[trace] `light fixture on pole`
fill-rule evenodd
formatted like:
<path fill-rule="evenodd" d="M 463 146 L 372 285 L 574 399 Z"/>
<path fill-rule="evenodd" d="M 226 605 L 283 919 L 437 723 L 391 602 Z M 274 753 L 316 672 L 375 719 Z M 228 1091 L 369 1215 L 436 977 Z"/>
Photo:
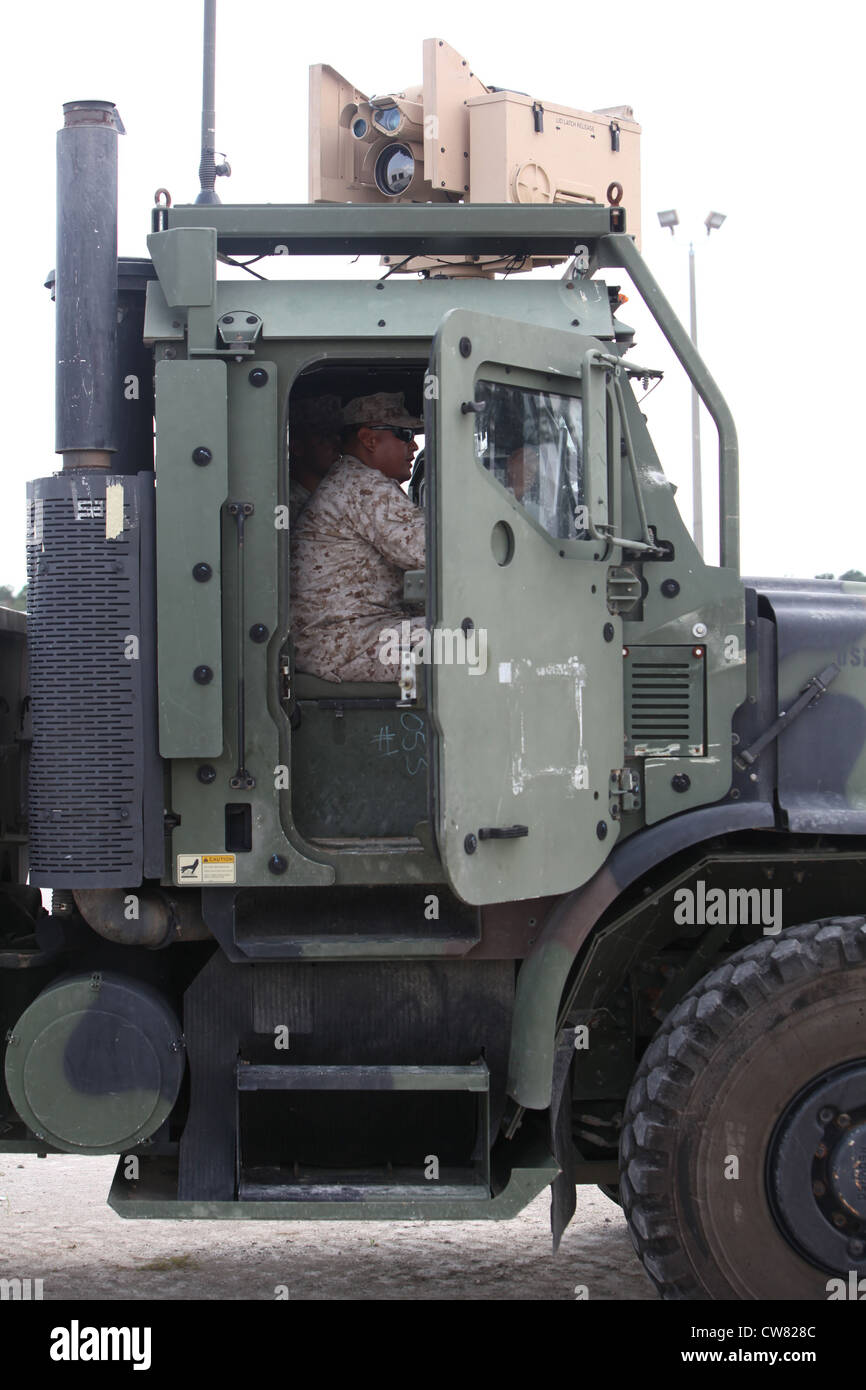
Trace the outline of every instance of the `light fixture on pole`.
<path fill-rule="evenodd" d="M 692 449 L 693 539 L 698 550 L 703 556 L 703 521 L 699 399 L 697 392 L 693 387 L 692 392 Z M 690 323 L 690 336 L 693 344 L 697 349 L 697 326 L 695 260 L 694 245 L 690 241 L 689 250 Z M 661 227 L 670 229 L 672 236 L 679 221 L 677 210 L 671 209 L 657 213 Z M 710 211 L 704 221 L 708 237 L 712 230 L 720 228 L 726 219 L 726 214 Z"/>

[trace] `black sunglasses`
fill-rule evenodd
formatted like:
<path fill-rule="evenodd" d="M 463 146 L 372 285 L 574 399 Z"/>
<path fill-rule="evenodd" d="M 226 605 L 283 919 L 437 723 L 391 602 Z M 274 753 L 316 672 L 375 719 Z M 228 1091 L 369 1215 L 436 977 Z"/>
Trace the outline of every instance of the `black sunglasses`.
<path fill-rule="evenodd" d="M 387 431 L 391 432 L 402 442 L 408 444 L 414 440 L 415 431 L 409 427 L 386 426 L 371 426 L 367 427 L 376 431 Z"/>

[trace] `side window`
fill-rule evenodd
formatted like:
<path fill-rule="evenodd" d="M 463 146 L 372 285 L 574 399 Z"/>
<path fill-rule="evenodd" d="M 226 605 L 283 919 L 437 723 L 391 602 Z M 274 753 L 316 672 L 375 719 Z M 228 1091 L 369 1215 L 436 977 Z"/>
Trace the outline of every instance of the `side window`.
<path fill-rule="evenodd" d="M 554 538 L 587 539 L 582 426 L 582 403 L 580 398 L 479 379 L 474 398 L 485 406 L 476 416 L 475 443 L 476 456 L 527 513 Z"/>

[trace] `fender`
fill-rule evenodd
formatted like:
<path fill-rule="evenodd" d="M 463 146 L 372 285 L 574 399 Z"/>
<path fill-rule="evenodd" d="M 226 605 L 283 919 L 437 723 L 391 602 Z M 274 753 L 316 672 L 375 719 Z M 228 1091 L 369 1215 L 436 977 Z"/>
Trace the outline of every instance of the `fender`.
<path fill-rule="evenodd" d="M 685 848 L 718 835 L 751 829 L 772 829 L 775 824 L 773 808 L 765 802 L 729 804 L 706 808 L 654 826 L 617 847 L 602 868 L 581 888 L 563 898 L 554 909 L 541 934 L 524 961 L 517 980 L 509 1069 L 508 1093 L 519 1104 L 529 1109 L 545 1109 L 550 1105 L 557 1017 L 567 977 L 577 954 L 601 916 L 625 888 L 652 867 Z"/>

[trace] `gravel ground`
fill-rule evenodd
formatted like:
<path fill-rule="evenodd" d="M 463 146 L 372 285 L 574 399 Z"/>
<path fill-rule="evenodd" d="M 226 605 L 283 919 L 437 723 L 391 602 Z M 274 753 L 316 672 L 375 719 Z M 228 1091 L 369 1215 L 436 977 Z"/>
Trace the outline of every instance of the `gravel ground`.
<path fill-rule="evenodd" d="M 105 1203 L 117 1159 L 51 1155 L 46 1159 L 0 1153 L 0 1277 L 43 1278 L 45 1300 L 275 1299 L 279 1285 L 291 1300 L 574 1300 L 577 1286 L 584 1286 L 589 1300 L 655 1301 L 658 1297 L 635 1256 L 621 1210 L 596 1189 L 587 1187 L 578 1190 L 578 1211 L 555 1257 L 551 1252 L 548 1193 L 544 1193 L 514 1220 L 505 1222 L 337 1223 L 333 1222 L 123 1221 Z"/>

